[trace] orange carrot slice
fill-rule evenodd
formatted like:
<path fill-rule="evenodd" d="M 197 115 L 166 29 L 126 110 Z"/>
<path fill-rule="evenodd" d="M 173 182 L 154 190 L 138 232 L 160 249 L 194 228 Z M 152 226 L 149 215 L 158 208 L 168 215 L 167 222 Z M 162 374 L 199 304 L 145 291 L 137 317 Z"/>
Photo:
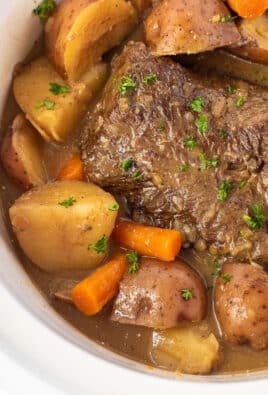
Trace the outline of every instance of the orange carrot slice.
<path fill-rule="evenodd" d="M 84 179 L 84 175 L 83 164 L 81 160 L 79 155 L 77 154 L 69 160 L 61 170 L 57 177 L 57 180 L 78 180 L 83 181 Z"/>
<path fill-rule="evenodd" d="M 141 255 L 156 257 L 165 261 L 173 261 L 180 250 L 182 242 L 182 236 L 180 232 L 175 230 L 165 229 L 154 227 L 150 227 L 128 222 L 119 222 L 115 228 L 112 237 L 117 243 L 129 249 L 135 250 Z"/>
<path fill-rule="evenodd" d="M 260 16 L 265 12 L 268 7 L 268 0 L 228 0 L 228 3 L 231 8 L 236 12 L 237 12 L 240 17 L 251 19 L 256 18 Z"/>
<path fill-rule="evenodd" d="M 125 254 L 118 254 L 116 257 L 100 268 L 73 288 L 72 293 L 72 300 L 76 307 L 83 313 L 89 316 L 98 313 L 111 299 L 115 297 L 119 289 L 119 284 L 128 266 Z"/>

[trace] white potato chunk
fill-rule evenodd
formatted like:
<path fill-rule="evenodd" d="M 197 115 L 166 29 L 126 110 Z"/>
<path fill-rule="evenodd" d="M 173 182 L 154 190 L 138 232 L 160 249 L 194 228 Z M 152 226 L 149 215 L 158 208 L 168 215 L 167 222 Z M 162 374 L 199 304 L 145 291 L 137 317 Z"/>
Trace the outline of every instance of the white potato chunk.
<path fill-rule="evenodd" d="M 112 196 L 93 184 L 77 181 L 62 181 L 45 185 L 28 191 L 15 201 L 9 212 L 12 226 L 21 247 L 32 262 L 44 270 L 50 272 L 64 270 L 92 269 L 102 262 L 107 251 L 107 243 L 103 243 L 102 248 L 96 249 L 92 248 L 88 249 L 89 245 L 93 246 L 99 241 L 108 240 L 114 227 L 117 211 L 110 208 L 117 203 Z"/>

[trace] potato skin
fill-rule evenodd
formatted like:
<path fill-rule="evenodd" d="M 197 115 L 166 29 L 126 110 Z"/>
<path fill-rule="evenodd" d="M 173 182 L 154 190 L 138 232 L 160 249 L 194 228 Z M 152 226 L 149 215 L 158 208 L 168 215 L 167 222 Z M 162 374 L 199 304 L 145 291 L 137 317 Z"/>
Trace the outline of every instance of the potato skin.
<path fill-rule="evenodd" d="M 146 41 L 154 55 L 158 56 L 182 54 L 192 54 L 211 50 L 215 48 L 233 44 L 240 40 L 240 35 L 234 23 L 221 23 L 214 20 L 215 16 L 222 16 L 229 15 L 229 11 L 221 0 L 209 0 L 205 2 L 198 0 L 163 0 L 151 13 L 145 22 L 145 33 Z"/>
<path fill-rule="evenodd" d="M 9 211 L 12 226 L 21 247 L 32 262 L 44 270 L 50 272 L 65 270 L 92 269 L 103 261 L 105 254 L 97 254 L 94 249 L 87 250 L 88 244 L 94 244 L 104 235 L 109 238 L 115 223 L 117 212 L 108 210 L 109 206 L 117 202 L 112 196 L 93 184 L 77 181 L 63 181 L 49 184 L 30 190 L 17 199 Z M 74 204 L 67 208 L 58 204 L 71 197 L 75 200 Z"/>
<path fill-rule="evenodd" d="M 83 73 L 87 71 L 90 65 L 100 62 L 102 55 L 111 48 L 119 44 L 124 37 L 131 32 L 138 20 L 137 13 L 131 3 L 124 0 L 64 0 L 57 8 L 53 15 L 47 22 L 45 29 L 46 34 L 45 38 L 48 57 L 62 77 L 72 81 L 79 79 Z"/>
<path fill-rule="evenodd" d="M 63 142 L 73 131 L 87 110 L 89 103 L 95 94 L 103 85 L 106 79 L 107 71 L 107 65 L 103 63 L 97 64 L 88 71 L 79 82 L 72 84 L 67 84 L 57 73 L 49 62 L 45 57 L 40 57 L 24 67 L 14 80 L 13 87 L 14 95 L 18 104 L 26 115 L 27 118 L 38 131 L 46 141 L 50 141 Z M 69 92 L 55 96 L 50 90 L 50 84 L 51 82 L 69 86 Z M 44 100 L 54 102 L 54 109 L 50 110 L 45 107 L 37 108 L 38 104 Z"/>
<path fill-rule="evenodd" d="M 268 274 L 262 269 L 249 264 L 233 263 L 227 263 L 223 265 L 221 273 L 216 282 L 214 294 L 214 301 L 216 314 L 222 330 L 224 338 L 231 343 L 238 344 L 249 343 L 254 349 L 264 349 L 268 347 Z M 229 274 L 232 279 L 228 282 L 221 278 L 225 274 Z"/>
<path fill-rule="evenodd" d="M 180 321 L 200 321 L 205 317 L 207 306 L 206 291 L 202 280 L 196 272 L 188 265 L 180 261 L 166 263 L 152 258 L 141 258 L 139 270 L 134 274 L 126 273 L 120 284 L 120 292 L 114 304 L 112 319 L 121 323 L 139 325 L 156 328 L 167 328 L 177 326 Z M 183 299 L 181 293 L 182 289 L 188 289 L 192 291 L 193 297 L 188 300 Z"/>
<path fill-rule="evenodd" d="M 35 186 L 41 185 L 46 182 L 47 177 L 42 162 L 42 141 L 37 131 L 34 130 L 23 114 L 19 114 L 15 118 L 12 124 L 11 129 L 5 136 L 1 148 L 1 161 L 8 175 L 19 185 L 25 190 Z"/>

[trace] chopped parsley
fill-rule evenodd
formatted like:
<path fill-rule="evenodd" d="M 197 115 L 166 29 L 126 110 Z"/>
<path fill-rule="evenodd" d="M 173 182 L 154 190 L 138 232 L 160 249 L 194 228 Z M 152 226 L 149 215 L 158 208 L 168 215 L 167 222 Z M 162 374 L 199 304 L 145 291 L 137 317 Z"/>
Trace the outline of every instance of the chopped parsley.
<path fill-rule="evenodd" d="M 159 125 L 158 130 L 160 131 L 164 131 L 166 128 L 166 126 L 164 122 L 161 122 Z"/>
<path fill-rule="evenodd" d="M 229 85 L 226 87 L 226 90 L 228 94 L 229 95 L 233 95 L 236 91 L 237 90 L 233 87 Z"/>
<path fill-rule="evenodd" d="M 121 166 L 126 173 L 131 167 L 132 167 L 134 162 L 133 159 L 127 159 L 123 161 L 122 160 Z"/>
<path fill-rule="evenodd" d="M 41 109 L 39 108 L 46 107 L 47 109 L 48 110 L 54 110 L 55 106 L 55 102 L 47 100 L 44 100 L 42 101 L 35 106 L 36 109 Z"/>
<path fill-rule="evenodd" d="M 194 100 L 190 103 L 190 107 L 194 112 L 201 113 L 203 108 L 204 103 L 202 98 L 200 96 L 196 96 Z"/>
<path fill-rule="evenodd" d="M 88 250 L 93 249 L 94 249 L 97 254 L 105 254 L 107 251 L 107 244 L 108 240 L 105 234 L 94 244 L 89 244 L 87 248 Z"/>
<path fill-rule="evenodd" d="M 187 301 L 193 298 L 193 294 L 191 290 L 187 289 L 183 289 L 179 292 L 181 292 L 181 297 L 185 300 Z"/>
<path fill-rule="evenodd" d="M 50 92 L 51 92 L 55 95 L 57 95 L 67 93 L 69 92 L 69 87 L 65 85 L 61 85 L 57 83 L 53 82 L 50 82 Z"/>
<path fill-rule="evenodd" d="M 120 83 L 118 85 L 118 89 L 122 95 L 125 95 L 133 91 L 136 87 L 136 83 L 132 78 L 130 75 L 127 75 L 122 78 Z"/>
<path fill-rule="evenodd" d="M 244 230 L 240 230 L 240 232 L 239 232 L 241 237 L 245 239 L 247 239 L 247 232 Z"/>
<path fill-rule="evenodd" d="M 254 232 L 261 228 L 264 224 L 265 219 L 265 215 L 261 209 L 259 204 L 255 204 L 251 206 L 250 209 L 253 215 L 249 215 L 245 214 L 243 217 L 243 219 L 252 231 Z"/>
<path fill-rule="evenodd" d="M 196 124 L 200 133 L 202 134 L 206 134 L 208 129 L 208 120 L 206 115 L 203 115 L 199 117 L 196 120 Z"/>
<path fill-rule="evenodd" d="M 139 181 L 138 180 L 142 179 L 143 175 L 143 173 L 141 171 L 137 170 L 133 173 L 132 179 L 135 181 Z"/>
<path fill-rule="evenodd" d="M 244 105 L 245 97 L 242 95 L 241 94 L 237 100 L 236 99 L 235 105 L 238 107 L 242 107 Z"/>
<path fill-rule="evenodd" d="M 226 273 L 222 275 L 221 274 L 221 279 L 225 281 L 226 282 L 230 282 L 232 278 L 232 276 L 230 274 Z"/>
<path fill-rule="evenodd" d="M 240 181 L 238 185 L 238 189 L 240 190 L 247 184 L 247 180 L 243 180 L 241 181 Z"/>
<path fill-rule="evenodd" d="M 197 148 L 197 143 L 194 137 L 192 136 L 189 137 L 181 141 L 183 145 L 187 146 L 187 147 L 191 152 L 196 146 Z"/>
<path fill-rule="evenodd" d="M 117 203 L 115 203 L 111 205 L 108 207 L 109 212 L 110 211 L 118 211 L 119 209 L 119 204 Z"/>
<path fill-rule="evenodd" d="M 47 20 L 50 15 L 54 10 L 56 8 L 56 4 L 54 0 L 43 0 L 33 11 L 33 13 L 39 17 L 41 21 Z"/>
<path fill-rule="evenodd" d="M 128 261 L 130 265 L 127 273 L 134 274 L 138 271 L 139 267 L 139 259 L 138 252 L 134 251 L 132 251 L 127 254 L 127 261 Z"/>
<path fill-rule="evenodd" d="M 184 172 L 185 172 L 189 169 L 189 165 L 187 163 L 183 163 L 181 164 L 180 164 L 176 166 L 177 170 Z"/>
<path fill-rule="evenodd" d="M 220 137 L 227 138 L 229 134 L 228 133 L 226 130 L 223 129 L 219 131 L 219 133 Z"/>
<path fill-rule="evenodd" d="M 213 167 L 215 168 L 219 166 L 219 162 L 220 163 L 218 158 L 214 158 L 214 159 L 207 160 L 206 157 L 205 153 L 201 153 L 200 152 L 199 157 L 201 161 L 201 170 L 205 170 L 209 167 Z"/>
<path fill-rule="evenodd" d="M 68 208 L 74 205 L 75 202 L 76 204 L 76 200 L 72 197 L 69 197 L 69 198 L 63 201 L 58 203 L 59 205 L 64 207 L 67 208 Z"/>
<path fill-rule="evenodd" d="M 231 191 L 233 187 L 233 183 L 225 180 L 220 183 L 218 189 L 218 197 L 217 195 L 218 200 L 223 201 L 225 201 L 227 199 L 228 195 Z"/>
<path fill-rule="evenodd" d="M 234 22 L 235 20 L 236 18 L 237 20 L 237 16 L 225 15 L 224 16 L 220 16 L 219 20 L 218 21 L 219 23 Z"/>
<path fill-rule="evenodd" d="M 158 75 L 156 74 L 150 74 L 152 75 L 145 76 L 143 79 L 144 83 L 148 85 L 152 83 L 153 82 L 157 81 L 158 77 Z"/>

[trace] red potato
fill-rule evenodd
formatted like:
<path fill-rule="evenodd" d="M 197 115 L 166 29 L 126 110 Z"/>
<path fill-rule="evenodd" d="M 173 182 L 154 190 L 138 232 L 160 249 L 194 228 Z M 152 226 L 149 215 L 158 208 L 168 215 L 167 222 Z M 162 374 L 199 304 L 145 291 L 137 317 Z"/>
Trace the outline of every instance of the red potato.
<path fill-rule="evenodd" d="M 145 35 L 147 43 L 151 49 L 152 53 L 158 56 L 182 54 L 192 54 L 211 50 L 215 48 L 233 44 L 239 41 L 240 35 L 235 24 L 231 22 L 221 22 L 220 18 L 230 14 L 224 3 L 220 0 L 209 0 L 205 2 L 198 0 L 164 0 L 156 7 L 145 21 Z"/>
<path fill-rule="evenodd" d="M 225 339 L 231 343 L 238 344 L 249 343 L 254 349 L 264 349 L 268 347 L 268 275 L 262 268 L 247 264 L 235 263 L 227 263 L 223 265 L 221 273 L 216 282 L 214 297 L 215 310 Z"/>
<path fill-rule="evenodd" d="M 10 177 L 18 184 L 25 189 L 44 184 L 47 180 L 46 173 L 42 161 L 42 140 L 38 134 L 26 119 L 23 114 L 18 114 L 14 120 L 10 130 L 4 138 L 1 149 L 1 158 L 3 166 Z"/>
<path fill-rule="evenodd" d="M 112 320 L 125 324 L 130 324 L 139 325 L 156 328 L 168 328 L 177 326 L 179 322 L 184 320 L 194 322 L 200 321 L 205 317 L 207 308 L 206 291 L 202 280 L 196 272 L 189 266 L 181 261 L 177 261 L 168 263 L 149 258 L 142 258 L 140 261 L 140 266 L 138 270 L 135 274 L 126 273 L 120 284 L 120 290 L 117 298 L 115 301 L 112 316 Z M 192 297 L 188 299 L 183 299 L 183 291 L 188 290 L 192 293 Z"/>

